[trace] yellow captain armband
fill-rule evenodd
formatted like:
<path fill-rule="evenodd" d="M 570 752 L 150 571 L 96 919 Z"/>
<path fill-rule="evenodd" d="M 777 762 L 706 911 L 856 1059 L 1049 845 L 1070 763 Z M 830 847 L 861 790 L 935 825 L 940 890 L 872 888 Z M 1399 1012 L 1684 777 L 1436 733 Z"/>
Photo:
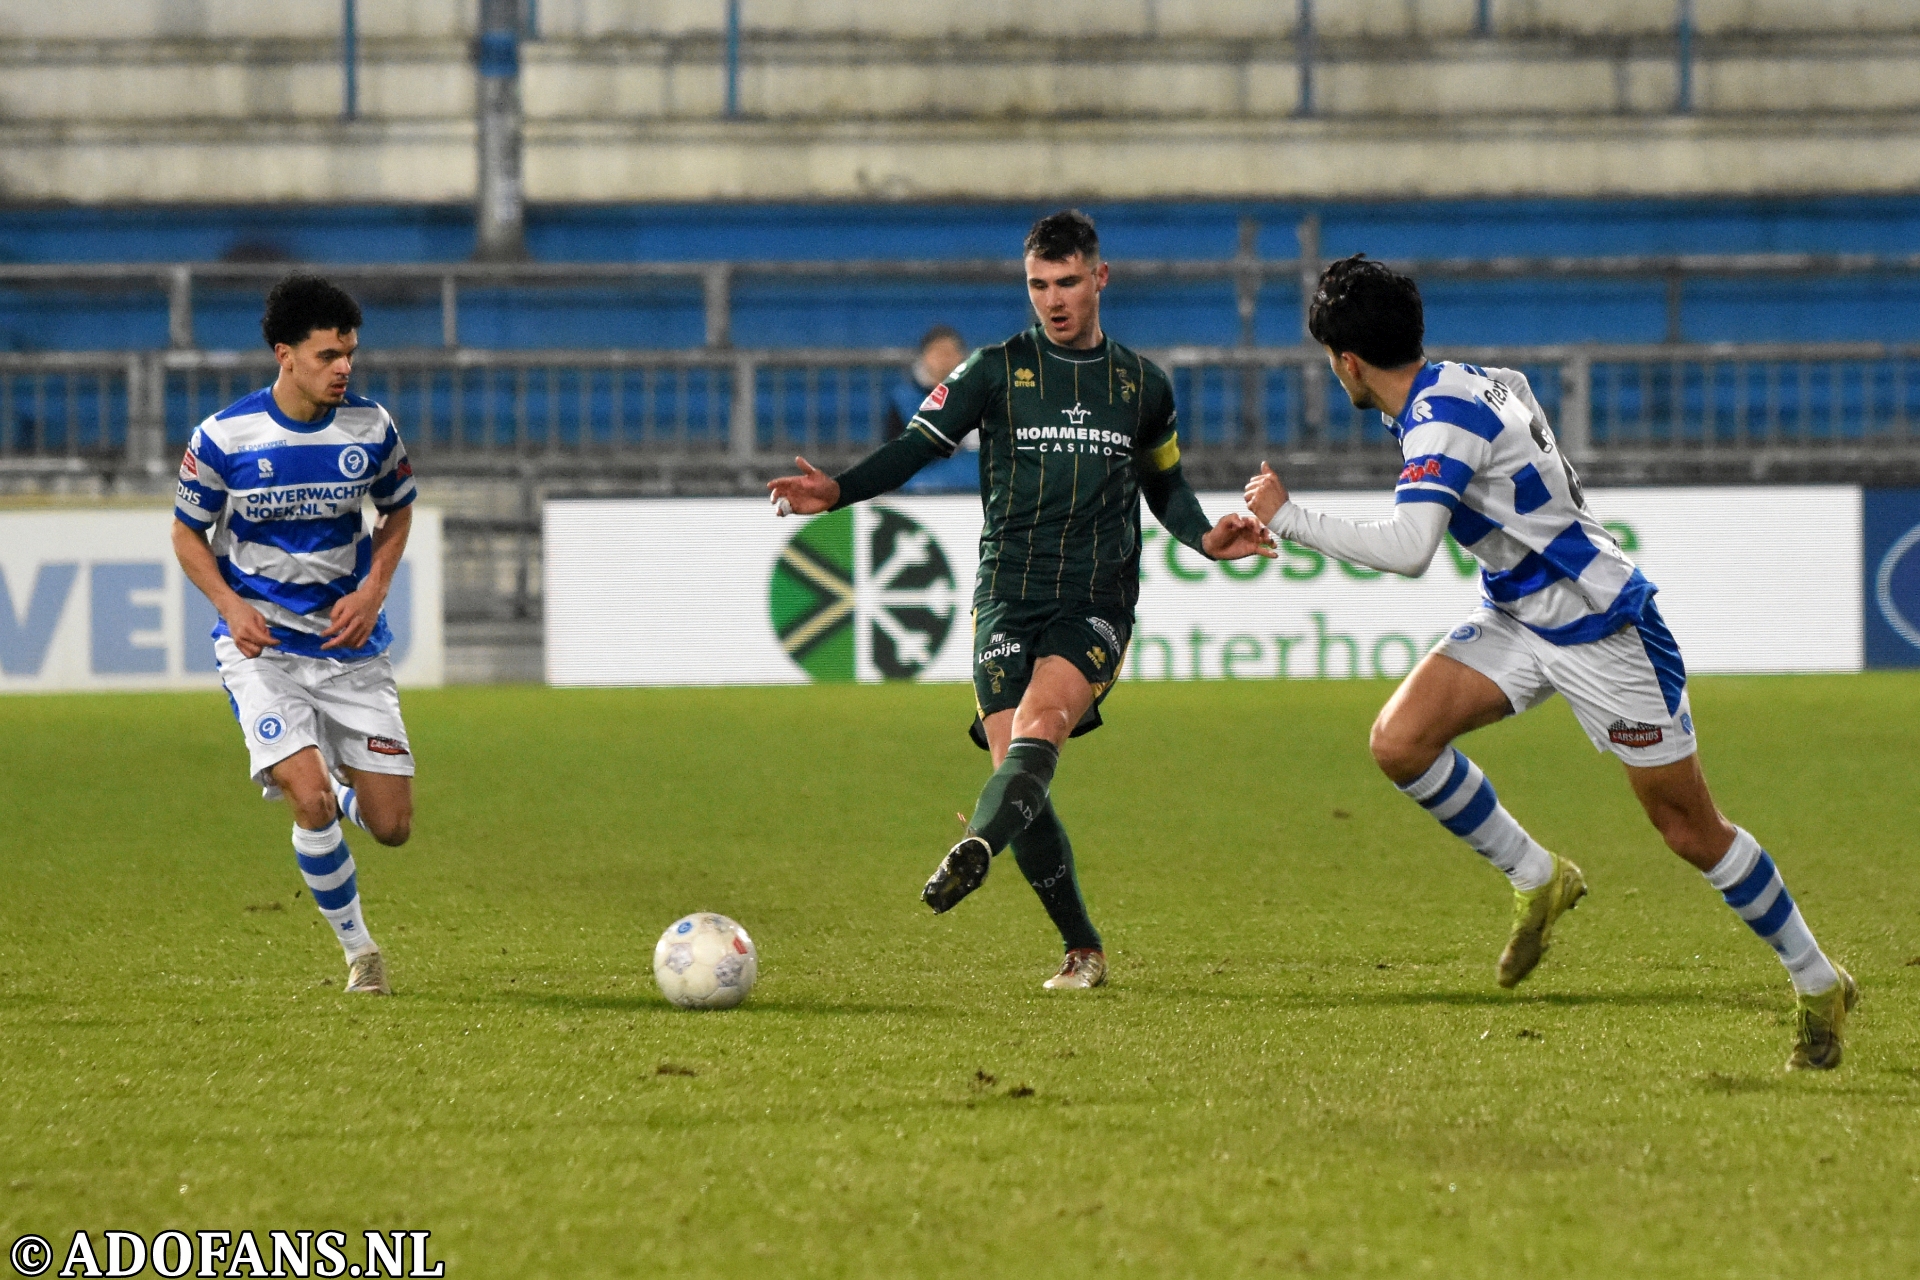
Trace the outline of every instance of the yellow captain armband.
<path fill-rule="evenodd" d="M 1158 446 L 1148 451 L 1145 458 L 1149 468 L 1156 472 L 1165 472 L 1170 470 L 1180 462 L 1177 433 Z"/>

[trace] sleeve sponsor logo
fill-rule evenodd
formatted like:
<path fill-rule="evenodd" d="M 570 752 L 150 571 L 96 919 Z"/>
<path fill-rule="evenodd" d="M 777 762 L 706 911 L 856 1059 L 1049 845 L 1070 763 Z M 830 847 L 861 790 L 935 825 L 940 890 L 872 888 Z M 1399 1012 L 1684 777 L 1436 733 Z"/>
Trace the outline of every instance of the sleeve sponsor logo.
<path fill-rule="evenodd" d="M 1399 479 L 1399 484 L 1413 484 L 1429 479 L 1439 479 L 1441 475 L 1441 464 L 1438 457 L 1430 456 L 1423 459 L 1415 459 L 1407 464 L 1401 473 Z"/>
<path fill-rule="evenodd" d="M 948 397 L 948 384 L 942 383 L 935 386 L 919 407 L 923 411 L 938 410 L 944 406 Z"/>
<path fill-rule="evenodd" d="M 1641 722 L 1631 722 L 1621 719 L 1614 722 L 1608 727 L 1608 737 L 1613 743 L 1633 748 L 1647 748 L 1658 744 L 1664 740 L 1663 727 Z"/>
<path fill-rule="evenodd" d="M 180 468 L 180 478 L 184 481 L 197 481 L 198 475 L 197 457 L 190 446 L 184 453 Z"/>

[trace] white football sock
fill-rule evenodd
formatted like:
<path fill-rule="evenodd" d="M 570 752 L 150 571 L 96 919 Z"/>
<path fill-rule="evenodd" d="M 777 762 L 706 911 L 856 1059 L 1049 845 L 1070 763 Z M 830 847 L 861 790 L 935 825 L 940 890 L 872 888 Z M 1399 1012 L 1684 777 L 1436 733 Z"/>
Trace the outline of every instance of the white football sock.
<path fill-rule="evenodd" d="M 341 834 L 338 821 L 319 831 L 310 831 L 296 825 L 293 829 L 293 842 L 302 875 L 322 915 L 333 929 L 349 961 L 378 947 L 366 930 L 358 894 L 355 864 Z"/>
<path fill-rule="evenodd" d="M 1461 838 L 1507 876 L 1515 889 L 1528 892 L 1549 883 L 1553 875 L 1553 858 L 1499 803 L 1494 789 L 1478 766 L 1456 749 L 1448 749 L 1418 778 L 1398 788 L 1425 808 L 1450 831 Z"/>
<path fill-rule="evenodd" d="M 1796 991 L 1804 995 L 1820 994 L 1838 983 L 1837 972 L 1817 944 L 1770 856 L 1745 829 L 1736 828 L 1734 843 L 1713 869 L 1702 874 L 1755 933 L 1772 947 L 1788 971 Z"/>

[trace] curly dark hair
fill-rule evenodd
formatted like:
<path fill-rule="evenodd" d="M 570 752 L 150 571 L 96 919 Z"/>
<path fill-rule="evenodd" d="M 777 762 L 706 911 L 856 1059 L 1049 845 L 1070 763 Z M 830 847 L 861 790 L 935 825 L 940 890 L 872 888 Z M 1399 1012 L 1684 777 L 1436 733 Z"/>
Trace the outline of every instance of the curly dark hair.
<path fill-rule="evenodd" d="M 262 334 L 270 348 L 282 343 L 295 347 L 316 330 L 356 331 L 363 323 L 362 309 L 350 295 L 324 278 L 314 275 L 294 275 L 281 280 L 269 293 L 261 322 Z"/>
<path fill-rule="evenodd" d="M 1308 312 L 1308 329 L 1313 338 L 1337 353 L 1351 352 L 1378 369 L 1394 369 L 1423 358 L 1424 321 L 1422 302 L 1416 282 L 1359 253 L 1330 264 L 1322 273 Z"/>
<path fill-rule="evenodd" d="M 1092 219 L 1077 209 L 1065 209 L 1041 218 L 1033 224 L 1024 242 L 1024 254 L 1054 262 L 1063 261 L 1079 253 L 1091 264 L 1099 259 L 1099 239 Z"/>

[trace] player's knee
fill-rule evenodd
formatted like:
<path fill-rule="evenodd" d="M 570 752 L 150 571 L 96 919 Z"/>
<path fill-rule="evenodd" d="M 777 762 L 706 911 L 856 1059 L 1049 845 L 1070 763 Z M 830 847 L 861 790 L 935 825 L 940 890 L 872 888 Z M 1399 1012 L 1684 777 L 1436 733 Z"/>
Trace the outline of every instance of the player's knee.
<path fill-rule="evenodd" d="M 336 820 L 338 813 L 335 797 L 329 788 L 315 791 L 298 791 L 289 796 L 297 824 L 309 830 L 322 830 Z"/>
<path fill-rule="evenodd" d="M 377 842 L 384 846 L 397 847 L 407 843 L 411 836 L 412 811 L 405 811 L 376 822 L 370 818 L 370 833 Z"/>
<path fill-rule="evenodd" d="M 1374 722 L 1369 737 L 1369 750 L 1380 769 L 1390 778 L 1398 782 L 1417 777 L 1429 767 L 1437 752 L 1404 731 L 1383 715 Z"/>

